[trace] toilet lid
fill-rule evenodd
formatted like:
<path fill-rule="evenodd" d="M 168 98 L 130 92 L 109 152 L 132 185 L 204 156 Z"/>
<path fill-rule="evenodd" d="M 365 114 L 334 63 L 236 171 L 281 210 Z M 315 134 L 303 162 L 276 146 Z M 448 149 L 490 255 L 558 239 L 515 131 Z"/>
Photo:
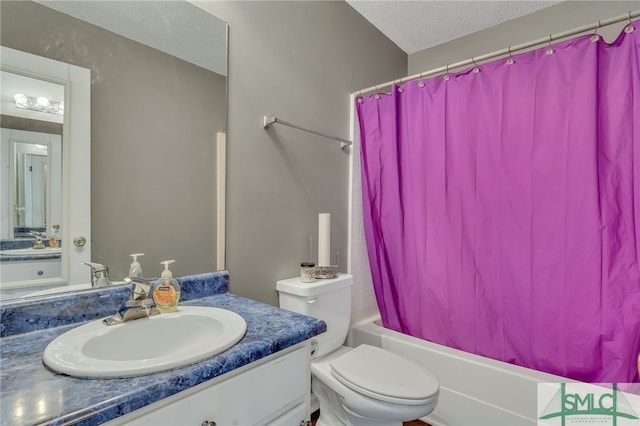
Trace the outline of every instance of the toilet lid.
<path fill-rule="evenodd" d="M 390 402 L 411 405 L 418 405 L 430 402 L 437 396 L 439 387 L 437 379 L 428 371 L 416 363 L 386 350 L 368 345 L 361 345 L 330 362 L 331 374 L 344 385 L 358 392 L 375 399 Z"/>

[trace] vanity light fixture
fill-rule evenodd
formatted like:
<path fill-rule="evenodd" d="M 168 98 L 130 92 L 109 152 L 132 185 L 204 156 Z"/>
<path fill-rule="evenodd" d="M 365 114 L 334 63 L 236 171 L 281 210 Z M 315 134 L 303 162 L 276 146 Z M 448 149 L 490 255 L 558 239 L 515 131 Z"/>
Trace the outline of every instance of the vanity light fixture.
<path fill-rule="evenodd" d="M 14 99 L 16 107 L 26 109 L 58 115 L 64 115 L 64 102 L 59 102 L 51 100 L 45 97 L 34 97 L 25 95 L 21 93 L 14 94 Z"/>

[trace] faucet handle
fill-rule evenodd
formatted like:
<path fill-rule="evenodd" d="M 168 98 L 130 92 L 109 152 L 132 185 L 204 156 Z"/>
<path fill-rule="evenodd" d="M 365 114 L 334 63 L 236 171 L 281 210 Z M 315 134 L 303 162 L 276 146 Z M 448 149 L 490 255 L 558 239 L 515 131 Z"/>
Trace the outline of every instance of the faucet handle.
<path fill-rule="evenodd" d="M 94 274 L 101 272 L 107 272 L 108 274 L 108 268 L 104 265 L 92 262 L 81 262 L 84 264 L 89 266 Z"/>
<path fill-rule="evenodd" d="M 110 286 L 111 284 L 109 277 L 108 267 L 104 265 L 92 262 L 82 262 L 83 264 L 88 265 L 91 269 L 91 282 L 93 288 Z"/>
<path fill-rule="evenodd" d="M 125 282 L 133 284 L 132 293 L 132 300 L 142 300 L 151 298 L 151 292 L 152 284 L 148 281 L 140 278 L 132 277 L 128 277 L 124 279 Z"/>
<path fill-rule="evenodd" d="M 37 249 L 44 249 L 45 247 L 44 243 L 43 242 L 43 234 L 39 232 L 33 231 L 28 233 L 35 238 L 35 241 L 32 247 L 32 248 Z"/>
<path fill-rule="evenodd" d="M 151 298 L 151 292 L 152 284 L 148 281 L 143 279 L 132 277 L 128 277 L 123 280 L 128 283 L 133 284 L 131 297 L 122 305 L 116 314 L 111 317 L 107 318 L 102 321 L 105 325 L 109 326 L 158 314 L 161 312 L 154 306 L 154 302 Z"/>

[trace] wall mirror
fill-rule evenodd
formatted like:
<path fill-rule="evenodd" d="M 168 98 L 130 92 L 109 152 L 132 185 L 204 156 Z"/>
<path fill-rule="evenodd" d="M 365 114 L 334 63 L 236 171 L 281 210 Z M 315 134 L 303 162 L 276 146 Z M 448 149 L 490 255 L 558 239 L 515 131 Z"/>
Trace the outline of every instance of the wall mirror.
<path fill-rule="evenodd" d="M 90 261 L 109 266 L 111 280 L 117 282 L 127 276 L 131 253 L 146 253 L 141 259 L 145 277 L 152 278 L 159 276 L 162 260 L 175 259 L 172 269 L 175 275 L 209 272 L 224 266 L 224 246 L 223 201 L 218 190 L 224 179 L 217 176 L 224 165 L 224 134 L 226 124 L 227 23 L 187 1 L 1 1 L 0 6 L 0 42 L 2 46 L 90 70 L 90 139 L 90 173 L 84 176 L 72 161 L 62 167 L 62 194 L 67 193 L 69 185 L 85 183 L 84 197 L 90 201 L 90 237 L 84 247 L 90 247 Z M 7 291 L 3 262 L 2 300 L 48 291 L 75 290 L 88 287 L 90 269 L 69 257 L 80 249 L 72 244 L 76 234 L 68 229 L 77 221 L 69 217 L 57 218 L 55 212 L 55 190 L 50 187 L 53 177 L 45 184 L 46 225 L 36 228 L 48 232 L 59 222 L 62 270 L 79 266 L 83 276 L 79 281 L 63 280 L 55 284 L 34 281 L 19 290 Z M 33 230 L 8 225 L 11 209 L 2 210 L 3 240 L 14 240 Z M 52 177 L 51 155 L 56 155 L 56 145 L 27 140 L 21 143 L 48 146 L 45 172 Z M 48 125 L 46 130 L 20 127 L 11 131 L 55 135 Z M 65 159 L 65 134 L 67 123 L 62 122 L 62 155 Z M 3 148 L 3 163 L 12 154 Z M 75 206 L 69 205 L 69 216 L 73 215 Z M 65 96 L 75 93 L 71 85 Z M 65 113 L 74 106 L 64 104 Z M 3 123 L 8 121 L 3 107 Z M 2 175 L 2 186 L 9 176 Z M 42 81 L 52 80 L 44 75 Z"/>

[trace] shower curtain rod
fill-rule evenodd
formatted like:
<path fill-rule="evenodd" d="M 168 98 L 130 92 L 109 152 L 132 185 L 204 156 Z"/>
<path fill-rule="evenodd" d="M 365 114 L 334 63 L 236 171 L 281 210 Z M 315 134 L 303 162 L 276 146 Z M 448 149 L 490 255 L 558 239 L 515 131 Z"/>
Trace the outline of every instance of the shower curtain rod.
<path fill-rule="evenodd" d="M 395 84 L 399 84 L 446 72 L 447 73 L 453 69 L 475 64 L 479 62 L 515 53 L 519 51 L 575 35 L 592 30 L 597 30 L 602 27 L 628 20 L 631 24 L 631 20 L 640 16 L 640 9 L 634 11 L 630 11 L 626 14 L 587 25 L 536 40 L 482 55 L 420 73 L 399 79 L 394 80 L 354 92 L 355 97 L 366 93 L 379 91 L 382 89 L 390 87 Z"/>
<path fill-rule="evenodd" d="M 278 118 L 274 116 L 263 116 L 263 128 L 268 128 L 272 124 L 280 124 L 300 130 L 323 137 L 341 142 L 341 149 L 352 145 L 352 141 L 347 139 L 336 136 L 334 136 L 311 129 L 300 126 L 284 120 Z"/>

